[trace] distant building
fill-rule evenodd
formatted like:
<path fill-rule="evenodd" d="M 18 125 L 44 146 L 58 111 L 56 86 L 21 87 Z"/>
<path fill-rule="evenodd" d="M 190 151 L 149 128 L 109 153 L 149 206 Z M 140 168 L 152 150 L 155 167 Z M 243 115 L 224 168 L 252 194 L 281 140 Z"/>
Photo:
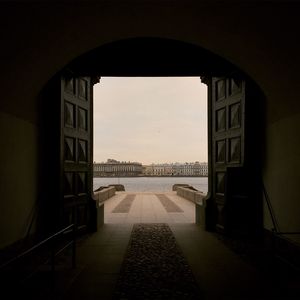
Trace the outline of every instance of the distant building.
<path fill-rule="evenodd" d="M 143 172 L 143 168 L 141 163 L 135 162 L 122 162 L 112 159 L 108 159 L 106 163 L 94 163 L 93 165 L 93 169 L 94 177 L 126 177 L 141 176 Z"/>
<path fill-rule="evenodd" d="M 199 163 L 198 161 L 194 163 L 187 163 L 189 162 L 183 163 L 161 164 L 154 164 L 143 166 L 143 175 L 146 176 L 197 176 L 201 177 L 201 176 L 205 177 L 208 176 L 208 164 L 205 162 Z"/>
<path fill-rule="evenodd" d="M 203 163 L 195 162 L 193 165 L 193 170 L 194 176 L 208 176 L 208 163 Z"/>
<path fill-rule="evenodd" d="M 108 159 L 107 162 L 95 163 L 93 165 L 93 169 L 94 177 L 125 177 L 148 176 L 193 176 L 204 177 L 208 176 L 208 164 L 204 162 L 183 163 L 159 164 L 143 165 L 138 162 L 122 162 L 112 159 Z"/>

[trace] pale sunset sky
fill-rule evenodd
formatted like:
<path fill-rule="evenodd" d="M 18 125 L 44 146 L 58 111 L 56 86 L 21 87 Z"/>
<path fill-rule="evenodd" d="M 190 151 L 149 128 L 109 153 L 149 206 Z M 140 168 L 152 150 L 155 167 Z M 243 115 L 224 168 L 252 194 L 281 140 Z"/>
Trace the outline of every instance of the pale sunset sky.
<path fill-rule="evenodd" d="M 207 161 L 207 86 L 202 84 L 199 77 L 102 77 L 99 83 L 94 86 L 94 162 L 104 162 L 110 158 L 122 161 L 135 161 L 143 164 L 160 163 Z"/>

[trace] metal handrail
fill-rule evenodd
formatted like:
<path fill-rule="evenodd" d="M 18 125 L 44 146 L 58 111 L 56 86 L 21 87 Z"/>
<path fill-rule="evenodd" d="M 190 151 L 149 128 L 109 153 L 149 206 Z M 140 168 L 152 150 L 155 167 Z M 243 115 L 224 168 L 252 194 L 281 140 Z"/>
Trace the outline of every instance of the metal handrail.
<path fill-rule="evenodd" d="M 300 234 L 300 232 L 276 232 L 276 234 L 281 235 L 293 235 L 296 234 L 294 235 Z"/>
<path fill-rule="evenodd" d="M 273 238 L 272 239 L 272 247 L 273 255 L 280 259 L 282 261 L 289 266 L 298 272 L 300 271 L 300 268 L 285 257 L 278 253 L 277 243 L 276 240 L 276 236 L 281 238 L 287 239 L 291 242 L 291 239 L 287 237 L 282 237 L 282 235 L 299 235 L 300 233 L 300 232 L 286 232 L 280 231 L 278 223 L 276 219 L 272 205 L 264 185 L 262 182 L 264 196 L 271 216 L 273 226 L 272 233 Z"/>
<path fill-rule="evenodd" d="M 265 188 L 264 184 L 262 181 L 262 185 L 264 196 L 264 197 L 266 201 L 271 218 L 273 226 L 273 230 L 272 231 L 277 233 L 280 232 L 278 223 L 276 219 L 272 205 L 267 192 Z"/>
<path fill-rule="evenodd" d="M 1 270 L 13 264 L 27 256 L 31 254 L 36 250 L 42 246 L 50 242 L 52 247 L 51 250 L 51 255 L 50 259 L 51 263 L 51 270 L 54 276 L 55 268 L 55 256 L 59 253 L 60 253 L 65 249 L 72 244 L 72 267 L 75 268 L 76 264 L 76 228 L 75 224 L 71 224 L 42 241 L 27 250 L 7 261 L 0 266 L 0 270 Z M 73 232 L 73 236 L 72 241 L 65 245 L 59 250 L 55 252 L 55 246 L 56 246 L 55 242 L 52 242 L 59 236 L 70 230 L 74 231 Z"/>
<path fill-rule="evenodd" d="M 280 231 L 278 223 L 276 219 L 272 205 L 266 190 L 264 184 L 263 185 L 263 190 L 265 198 L 269 211 L 272 220 L 273 228 L 272 232 L 275 234 L 280 235 L 289 235 L 300 234 L 300 232 L 282 232 Z"/>

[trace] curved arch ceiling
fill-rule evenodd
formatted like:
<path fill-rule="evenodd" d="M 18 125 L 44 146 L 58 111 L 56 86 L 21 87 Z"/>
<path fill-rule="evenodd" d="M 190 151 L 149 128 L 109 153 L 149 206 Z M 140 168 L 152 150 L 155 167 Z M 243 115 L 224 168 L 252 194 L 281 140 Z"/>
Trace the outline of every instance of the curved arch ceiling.
<path fill-rule="evenodd" d="M 195 45 L 175 40 L 158 38 L 135 38 L 122 40 L 110 43 L 95 49 L 77 58 L 68 65 L 69 68 L 82 75 L 113 76 L 192 76 L 207 75 L 220 76 L 238 69 L 223 58 L 205 49 Z"/>

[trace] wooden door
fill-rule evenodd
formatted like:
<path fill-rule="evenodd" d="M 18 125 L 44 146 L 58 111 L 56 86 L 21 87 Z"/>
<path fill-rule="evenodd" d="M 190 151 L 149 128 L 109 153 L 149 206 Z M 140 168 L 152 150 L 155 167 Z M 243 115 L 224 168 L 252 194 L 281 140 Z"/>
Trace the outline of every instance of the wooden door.
<path fill-rule="evenodd" d="M 237 168 L 242 168 L 244 164 L 245 132 L 245 80 L 237 76 L 231 76 L 229 77 L 213 77 L 211 80 L 211 162 L 212 169 L 211 180 L 212 195 L 215 202 L 216 212 L 216 228 L 222 231 L 226 231 L 229 229 L 232 216 L 230 213 L 232 209 L 227 189 L 229 182 L 234 181 L 234 178 L 228 176 L 227 170 L 232 167 Z M 229 174 L 235 174 L 233 171 Z"/>
<path fill-rule="evenodd" d="M 91 220 L 92 215 L 90 211 L 92 201 L 91 197 L 92 191 L 92 123 L 93 93 L 91 77 L 77 77 L 70 73 L 65 73 L 61 79 L 61 133 L 60 140 L 61 190 L 62 199 L 61 212 L 61 219 L 64 227 L 75 222 L 79 230 L 86 230 Z"/>

